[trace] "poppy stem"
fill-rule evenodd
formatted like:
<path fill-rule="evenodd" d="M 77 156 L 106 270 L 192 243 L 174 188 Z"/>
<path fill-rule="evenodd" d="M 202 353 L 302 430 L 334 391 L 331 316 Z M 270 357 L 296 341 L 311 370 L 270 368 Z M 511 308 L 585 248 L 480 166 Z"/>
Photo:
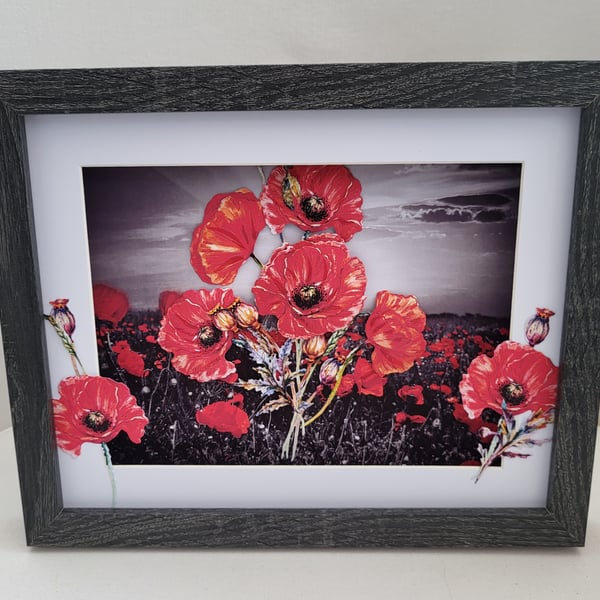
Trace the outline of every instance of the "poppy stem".
<path fill-rule="evenodd" d="M 101 444 L 111 483 L 112 499 L 111 504 L 111 508 L 115 508 L 116 504 L 116 483 L 113 466 L 109 449 L 106 443 L 102 442 Z"/>
<path fill-rule="evenodd" d="M 341 383 L 341 380 L 345 370 L 351 362 L 354 356 L 360 348 L 356 346 L 348 355 L 339 370 L 334 384 L 327 399 L 319 411 L 309 419 L 304 422 L 304 426 L 305 428 L 319 418 L 327 409 L 335 397 Z"/>
<path fill-rule="evenodd" d="M 257 166 L 257 169 L 259 173 L 260 177 L 262 181 L 263 186 L 265 186 L 267 182 L 266 179 L 262 166 Z"/>
<path fill-rule="evenodd" d="M 250 256 L 254 261 L 261 269 L 264 268 L 264 264 L 258 259 L 254 253 L 251 253 Z"/>

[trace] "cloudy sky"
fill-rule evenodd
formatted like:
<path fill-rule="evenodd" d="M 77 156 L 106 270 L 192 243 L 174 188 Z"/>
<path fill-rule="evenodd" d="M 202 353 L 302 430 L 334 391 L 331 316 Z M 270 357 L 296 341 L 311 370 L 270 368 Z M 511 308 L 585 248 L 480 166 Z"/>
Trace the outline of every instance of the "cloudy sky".
<path fill-rule="evenodd" d="M 473 313 L 509 317 L 510 311 L 521 165 L 476 165 L 436 164 L 432 165 L 362 165 L 349 167 L 363 187 L 363 229 L 348 243 L 351 253 L 365 262 L 368 280 L 366 309 L 371 308 L 376 292 L 381 289 L 416 295 L 427 312 Z M 261 183 L 257 167 L 110 167 L 84 168 L 83 174 L 93 281 L 117 286 L 127 292 L 134 308 L 156 308 L 160 292 L 165 289 L 186 290 L 205 286 L 189 265 L 189 245 L 194 228 L 202 219 L 205 204 L 215 195 L 246 187 L 259 194 Z M 238 296 L 251 300 L 250 290 L 258 274 L 258 267 L 250 260 L 244 265 L 232 286 Z M 265 263 L 280 240 L 266 229 L 260 235 L 255 252 Z M 284 232 L 287 240 L 294 241 L 299 233 L 291 228 Z"/>

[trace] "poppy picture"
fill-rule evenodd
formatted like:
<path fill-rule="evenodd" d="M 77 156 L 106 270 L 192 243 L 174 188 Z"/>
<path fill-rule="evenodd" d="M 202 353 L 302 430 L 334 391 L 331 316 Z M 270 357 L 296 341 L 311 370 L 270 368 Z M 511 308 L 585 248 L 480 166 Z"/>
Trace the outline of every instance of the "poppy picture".
<path fill-rule="evenodd" d="M 541 431 L 551 424 L 557 399 L 558 367 L 542 352 L 545 338 L 554 335 L 551 319 L 557 307 L 532 306 L 529 322 L 515 324 L 511 319 L 522 178 L 521 163 L 468 164 L 294 165 L 134 167 L 83 167 L 83 181 L 100 377 L 85 376 L 70 351 L 76 376 L 65 380 L 55 404 L 58 439 L 68 451 L 77 453 L 82 443 L 98 440 L 107 446 L 113 465 L 313 465 L 480 466 L 475 480 L 507 459 L 527 458 L 533 446 L 546 442 Z M 51 300 L 50 321 L 68 350 L 75 322 L 66 298 Z M 114 388 L 114 407 L 99 391 Z"/>

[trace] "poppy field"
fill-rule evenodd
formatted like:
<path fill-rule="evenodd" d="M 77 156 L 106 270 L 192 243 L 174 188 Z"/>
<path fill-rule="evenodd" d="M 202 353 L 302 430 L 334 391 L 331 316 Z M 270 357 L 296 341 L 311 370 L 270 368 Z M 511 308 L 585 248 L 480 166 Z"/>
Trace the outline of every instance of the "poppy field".
<path fill-rule="evenodd" d="M 300 434 L 294 459 L 282 457 L 281 449 L 293 417 L 292 410 L 264 410 L 265 402 L 260 393 L 222 381 L 198 382 L 178 372 L 156 340 L 161 322 L 161 312 L 129 313 L 116 328 L 100 327 L 98 339 L 101 374 L 128 386 L 150 421 L 140 445 L 132 444 L 125 432 L 108 444 L 114 464 L 316 464 L 383 465 L 387 464 L 444 465 L 479 464 L 480 427 L 496 430 L 498 414 L 487 408 L 479 418 L 471 420 L 458 399 L 462 370 L 479 354 L 492 354 L 495 347 L 507 338 L 506 323 L 475 315 L 463 317 L 448 315 L 431 316 L 424 331 L 427 347 L 424 357 L 406 372 L 383 379 L 358 360 L 352 372 L 343 376 L 334 401 L 324 415 Z M 246 359 L 240 349 L 233 345 L 226 357 L 233 362 L 244 379 L 255 377 L 256 364 Z M 316 373 L 307 389 L 316 393 L 315 409 L 322 408 L 333 386 L 322 384 Z M 349 329 L 353 335 L 364 335 L 365 315 L 359 315 Z M 210 405 L 224 408 L 222 412 L 207 416 L 204 423 L 198 422 L 197 414 Z M 137 370 L 129 353 L 139 357 L 148 368 Z M 235 420 L 243 411 L 248 417 Z"/>
<path fill-rule="evenodd" d="M 178 215 L 176 203 L 146 200 L 135 186 L 153 171 L 131 171 L 111 175 L 127 193 L 110 203 L 103 169 L 91 171 L 86 183 L 99 375 L 87 375 L 75 349 L 76 320 L 66 297 L 53 300 L 47 319 L 69 354 L 75 375 L 62 380 L 54 404 L 58 446 L 77 457 L 84 442 L 100 444 L 110 471 L 113 465 L 479 465 L 478 481 L 487 468 L 512 458 L 528 458 L 533 447 L 549 441 L 538 434 L 552 422 L 557 397 L 558 369 L 537 347 L 550 333 L 551 308 L 537 308 L 515 340 L 509 339 L 510 313 L 520 165 L 414 166 L 364 172 L 366 188 L 350 168 L 340 165 L 302 165 L 240 171 L 240 177 L 261 176 L 258 194 L 245 186 L 210 194 L 196 212 L 196 187 L 178 170 L 167 174 L 194 192 Z M 396 200 L 398 181 L 404 181 L 415 199 Z M 393 184 L 382 190 L 377 179 L 383 173 L 393 174 Z M 220 184 L 218 169 L 204 172 L 215 190 Z M 129 200 L 133 207 L 130 221 L 119 212 Z M 100 181 L 95 201 L 90 180 Z M 192 277 L 193 286 L 170 283 Z M 432 190 L 445 190 L 446 196 L 431 198 Z M 156 271 L 140 272 L 140 265 L 152 265 Z M 154 188 L 140 186 L 150 198 Z M 368 205 L 369 193 L 378 197 Z"/>

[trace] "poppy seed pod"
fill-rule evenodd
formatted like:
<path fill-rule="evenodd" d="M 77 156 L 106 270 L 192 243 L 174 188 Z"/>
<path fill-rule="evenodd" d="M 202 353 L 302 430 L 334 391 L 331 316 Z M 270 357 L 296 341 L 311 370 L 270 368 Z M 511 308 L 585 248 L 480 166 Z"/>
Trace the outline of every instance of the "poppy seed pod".
<path fill-rule="evenodd" d="M 258 323 L 258 319 L 259 315 L 257 309 L 253 306 L 244 302 L 238 302 L 233 311 L 237 324 L 241 327 L 256 327 Z"/>
<path fill-rule="evenodd" d="M 305 340 L 303 344 L 303 351 L 311 361 L 321 356 L 325 351 L 327 347 L 327 341 L 323 335 L 319 335 L 311 337 Z"/>
<path fill-rule="evenodd" d="M 76 326 L 75 317 L 69 309 L 68 306 L 69 299 L 61 298 L 49 302 L 51 303 L 52 308 L 50 315 L 69 337 L 71 338 Z"/>
<path fill-rule="evenodd" d="M 532 347 L 544 341 L 549 332 L 549 318 L 555 314 L 552 310 L 545 308 L 536 308 L 536 314 L 528 320 L 525 329 L 525 334 L 530 346 Z"/>
<path fill-rule="evenodd" d="M 325 385 L 331 385 L 336 381 L 337 377 L 340 367 L 340 363 L 334 358 L 330 358 L 325 360 L 321 366 L 319 377 L 321 383 Z"/>
<path fill-rule="evenodd" d="M 233 331 L 237 330 L 238 326 L 237 322 L 232 313 L 228 310 L 218 310 L 213 316 L 213 321 L 216 327 L 222 331 Z"/>

